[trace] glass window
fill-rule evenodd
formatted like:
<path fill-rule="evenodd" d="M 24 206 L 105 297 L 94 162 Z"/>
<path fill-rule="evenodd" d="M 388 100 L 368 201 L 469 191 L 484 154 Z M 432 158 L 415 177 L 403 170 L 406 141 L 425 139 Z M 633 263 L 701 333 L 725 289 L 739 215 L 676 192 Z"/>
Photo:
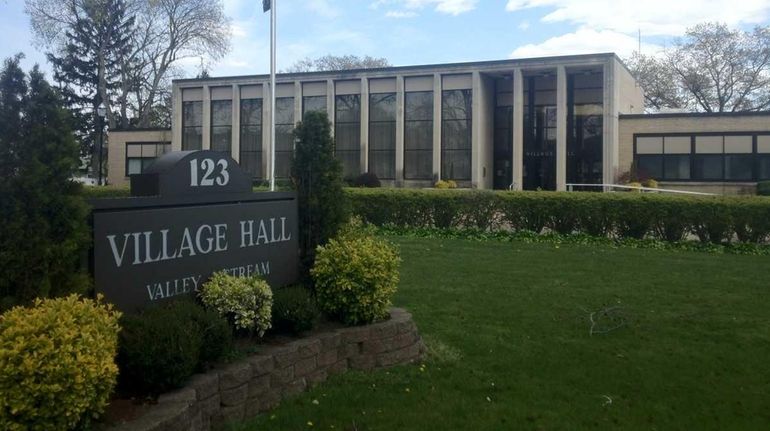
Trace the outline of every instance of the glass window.
<path fill-rule="evenodd" d="M 239 159 L 241 167 L 255 179 L 260 179 L 263 177 L 262 172 L 262 123 L 263 103 L 262 99 L 242 99 L 240 106 L 240 154 Z"/>
<path fill-rule="evenodd" d="M 685 180 L 690 179 L 690 155 L 664 155 L 664 173 L 663 177 L 666 179 L 675 180 Z"/>
<path fill-rule="evenodd" d="M 432 90 L 424 92 L 405 92 L 404 111 L 404 178 L 410 180 L 431 180 L 433 176 L 433 111 L 434 107 Z"/>
<path fill-rule="evenodd" d="M 292 158 L 294 147 L 294 139 L 293 135 L 294 125 L 294 97 L 281 97 L 276 99 L 276 127 L 275 132 L 276 136 L 275 155 L 275 178 L 286 178 L 290 177 Z"/>
<path fill-rule="evenodd" d="M 346 177 L 353 177 L 360 174 L 360 136 L 361 132 L 360 127 L 360 95 L 356 94 L 354 95 L 344 95 L 336 96 L 335 101 L 335 155 L 341 162 L 343 169 L 343 175 Z"/>
<path fill-rule="evenodd" d="M 750 180 L 754 178 L 753 171 L 753 167 L 754 157 L 749 154 L 747 155 L 725 155 L 725 180 L 732 180 L 736 181 L 745 180 Z"/>
<path fill-rule="evenodd" d="M 215 100 L 211 102 L 211 150 L 216 151 L 223 152 L 229 155 L 231 153 L 232 119 L 232 100 Z"/>
<path fill-rule="evenodd" d="M 445 179 L 460 180 L 471 180 L 471 111 L 472 107 L 471 100 L 471 90 L 449 90 L 442 92 L 442 131 L 441 154 L 441 177 Z"/>
<path fill-rule="evenodd" d="M 370 94 L 369 139 L 369 172 L 373 173 L 382 179 L 395 179 L 395 153 L 396 131 L 396 93 Z"/>
<path fill-rule="evenodd" d="M 312 111 L 327 112 L 326 96 L 304 96 L 303 99 L 303 118 L 306 112 Z"/>
<path fill-rule="evenodd" d="M 125 175 L 128 176 L 141 173 L 154 162 L 157 158 L 170 151 L 171 146 L 169 142 L 128 142 L 125 149 L 126 155 Z"/>
<path fill-rule="evenodd" d="M 202 150 L 202 101 L 188 101 L 182 103 L 182 150 Z"/>
<path fill-rule="evenodd" d="M 758 166 L 758 180 L 770 180 L 770 154 L 759 155 Z"/>
<path fill-rule="evenodd" d="M 663 155 L 652 155 L 640 154 L 635 157 L 637 171 L 639 176 L 647 178 L 659 179 L 663 179 Z"/>
<path fill-rule="evenodd" d="M 694 179 L 699 180 L 719 180 L 723 179 L 723 156 L 720 154 L 708 154 L 710 155 L 696 154 L 694 162 Z"/>

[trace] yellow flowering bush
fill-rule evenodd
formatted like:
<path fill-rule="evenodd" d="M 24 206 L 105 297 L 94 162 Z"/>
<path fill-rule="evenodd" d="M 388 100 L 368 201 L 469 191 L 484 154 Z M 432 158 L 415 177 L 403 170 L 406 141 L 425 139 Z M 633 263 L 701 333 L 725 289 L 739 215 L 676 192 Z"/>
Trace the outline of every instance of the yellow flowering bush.
<path fill-rule="evenodd" d="M 453 180 L 438 180 L 434 185 L 435 188 L 440 189 L 453 189 L 457 188 L 457 183 Z"/>
<path fill-rule="evenodd" d="M 236 329 L 252 331 L 261 337 L 271 326 L 271 314 L 273 299 L 271 290 L 266 281 L 258 277 L 236 277 L 224 272 L 216 272 L 203 286 L 199 293 L 199 297 L 205 306 L 215 310 L 230 321 Z"/>
<path fill-rule="evenodd" d="M 374 235 L 371 230 L 363 227 L 360 221 L 355 220 L 351 224 L 342 229 L 338 237 L 330 240 L 326 245 L 318 247 L 314 266 L 311 271 L 315 284 L 318 305 L 323 312 L 336 317 L 348 325 L 365 324 L 386 316 L 399 281 L 399 271 L 400 259 L 397 249 L 389 242 Z"/>
<path fill-rule="evenodd" d="M 117 348 L 120 313 L 97 300 L 83 299 L 73 295 L 64 298 L 36 300 L 32 307 L 16 307 L 0 315 L 0 430 L 67 430 L 84 427 L 103 412 L 116 381 L 118 370 L 114 360 Z"/>

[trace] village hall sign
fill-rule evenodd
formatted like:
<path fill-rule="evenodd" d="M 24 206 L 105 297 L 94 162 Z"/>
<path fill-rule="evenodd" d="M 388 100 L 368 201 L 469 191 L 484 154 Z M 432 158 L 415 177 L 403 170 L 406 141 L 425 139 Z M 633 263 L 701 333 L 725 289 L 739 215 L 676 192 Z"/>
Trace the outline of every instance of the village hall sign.
<path fill-rule="evenodd" d="M 224 271 L 235 276 L 262 276 L 274 288 L 295 282 L 298 274 L 298 236 L 296 195 L 287 192 L 253 193 L 251 177 L 231 158 L 220 152 L 204 150 L 173 152 L 159 158 L 141 174 L 131 176 L 131 198 L 94 200 L 92 265 L 96 291 L 121 310 L 132 311 L 182 295 L 194 295 L 213 272 Z"/>

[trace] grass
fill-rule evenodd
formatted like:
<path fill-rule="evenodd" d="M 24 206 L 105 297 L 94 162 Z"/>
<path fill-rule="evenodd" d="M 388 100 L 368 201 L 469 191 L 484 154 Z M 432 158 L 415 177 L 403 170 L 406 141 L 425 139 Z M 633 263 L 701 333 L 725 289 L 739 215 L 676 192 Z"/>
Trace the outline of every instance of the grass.
<path fill-rule="evenodd" d="M 770 305 L 767 257 L 571 245 L 477 242 L 455 239 L 396 238 L 403 253 L 402 281 L 395 303 L 412 311 L 432 355 L 422 364 L 367 373 L 353 372 L 336 377 L 272 411 L 233 428 L 239 430 L 329 430 L 386 430 L 617 429 L 632 430 L 715 429 L 758 430 L 770 427 Z M 589 312 L 618 305 L 628 325 L 602 335 L 590 335 Z"/>

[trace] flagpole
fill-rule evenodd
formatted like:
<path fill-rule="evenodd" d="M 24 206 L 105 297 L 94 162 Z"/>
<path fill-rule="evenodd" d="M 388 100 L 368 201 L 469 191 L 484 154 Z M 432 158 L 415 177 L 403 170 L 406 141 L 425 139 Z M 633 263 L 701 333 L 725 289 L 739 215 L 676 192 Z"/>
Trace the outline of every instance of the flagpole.
<path fill-rule="evenodd" d="M 271 108 L 270 113 L 270 150 L 270 191 L 275 191 L 275 165 L 276 143 L 276 80 L 276 0 L 271 0 L 270 10 L 271 16 L 271 30 L 270 79 L 271 82 L 270 87 Z"/>

